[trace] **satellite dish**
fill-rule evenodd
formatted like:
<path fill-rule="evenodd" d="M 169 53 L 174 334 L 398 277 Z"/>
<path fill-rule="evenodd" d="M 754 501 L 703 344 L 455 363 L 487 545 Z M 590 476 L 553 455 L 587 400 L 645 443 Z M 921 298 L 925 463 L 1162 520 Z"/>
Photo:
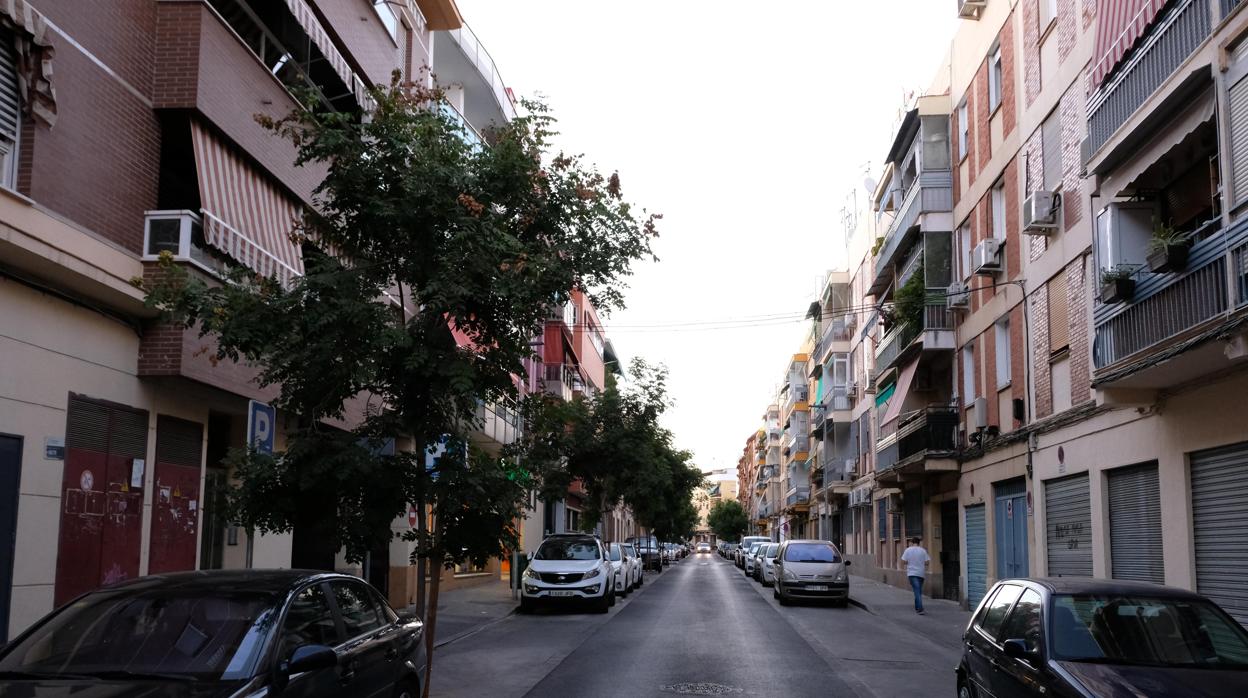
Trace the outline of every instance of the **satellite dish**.
<path fill-rule="evenodd" d="M 863 184 L 868 194 L 873 194 L 877 186 L 877 181 L 873 178 L 868 176 L 864 180 Z"/>

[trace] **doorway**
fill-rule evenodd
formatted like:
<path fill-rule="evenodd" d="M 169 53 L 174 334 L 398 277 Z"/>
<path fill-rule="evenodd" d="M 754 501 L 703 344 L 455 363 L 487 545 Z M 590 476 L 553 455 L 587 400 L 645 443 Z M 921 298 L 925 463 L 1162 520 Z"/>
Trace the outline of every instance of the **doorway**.
<path fill-rule="evenodd" d="M 1026 577 L 1029 573 L 1028 546 L 1027 496 L 1025 479 L 1018 479 L 994 484 L 995 498 L 994 532 L 996 555 L 996 578 L 1000 579 Z"/>
<path fill-rule="evenodd" d="M 21 465 L 22 437 L 0 434 L 0 498 L 5 503 L 0 509 L 0 528 L 0 645 L 8 641 L 8 632 L 13 567 L 15 556 L 15 542 Z"/>
<path fill-rule="evenodd" d="M 943 598 L 956 601 L 960 600 L 960 538 L 958 522 L 959 504 L 957 500 L 947 500 L 941 503 L 941 540 L 940 559 L 942 578 L 942 594 Z"/>

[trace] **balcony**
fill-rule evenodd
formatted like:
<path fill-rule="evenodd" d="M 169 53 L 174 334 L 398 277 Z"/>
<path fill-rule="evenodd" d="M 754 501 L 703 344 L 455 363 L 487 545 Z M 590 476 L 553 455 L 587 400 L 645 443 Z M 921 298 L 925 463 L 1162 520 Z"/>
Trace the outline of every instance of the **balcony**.
<path fill-rule="evenodd" d="M 486 142 L 480 133 L 454 105 L 444 100 L 438 104 L 440 112 L 456 126 L 462 140 L 470 146 L 471 150 L 475 152 L 486 146 Z"/>
<path fill-rule="evenodd" d="M 911 322 L 899 322 L 886 334 L 877 348 L 875 367 L 878 376 L 895 364 L 902 363 L 901 359 L 908 358 L 913 352 L 911 347 L 932 350 L 951 350 L 955 348 L 954 323 L 953 314 L 945 303 L 928 303 L 924 308 L 922 328 Z"/>
<path fill-rule="evenodd" d="M 571 401 L 574 396 L 574 392 L 582 389 L 582 384 L 579 373 L 571 365 L 560 363 L 548 363 L 543 365 L 543 388 L 546 392 L 560 397 L 566 401 Z"/>
<path fill-rule="evenodd" d="M 773 513 L 771 509 L 770 503 L 764 500 L 759 503 L 757 509 L 757 518 L 760 520 L 768 518 Z"/>
<path fill-rule="evenodd" d="M 875 276 L 868 293 L 872 295 L 878 295 L 887 289 L 892 279 L 894 266 L 899 262 L 900 255 L 907 250 L 916 233 L 921 227 L 921 216 L 928 213 L 952 212 L 952 175 L 950 170 L 929 170 L 921 173 L 918 180 L 904 194 L 899 208 L 884 237 L 884 242 L 875 258 Z"/>
<path fill-rule="evenodd" d="M 519 412 L 514 403 L 508 399 L 490 404 L 479 402 L 477 412 L 478 425 L 472 433 L 472 441 L 495 455 L 501 447 L 513 443 L 519 438 L 521 431 L 521 420 Z"/>
<path fill-rule="evenodd" d="M 917 472 L 937 471 L 942 472 L 958 467 L 951 457 L 956 448 L 956 436 L 959 419 L 958 408 L 947 406 L 933 406 L 903 414 L 898 419 L 895 431 L 882 437 L 877 443 L 876 471 L 904 470 Z"/>
<path fill-rule="evenodd" d="M 809 437 L 804 434 L 800 434 L 795 430 L 789 430 L 785 435 L 781 443 L 782 452 L 785 456 L 808 453 L 809 449 Z"/>
<path fill-rule="evenodd" d="M 784 390 L 783 413 L 787 415 L 795 409 L 801 410 L 805 410 L 809 400 L 809 388 L 805 385 L 787 385 Z"/>
<path fill-rule="evenodd" d="M 814 356 L 817 361 L 822 361 L 831 350 L 835 343 L 847 343 L 851 341 L 853 333 L 853 315 L 832 318 L 823 323 L 823 333 L 816 347 Z M 841 350 L 848 351 L 848 347 Z"/>
<path fill-rule="evenodd" d="M 1226 331 L 1226 323 L 1240 320 L 1248 308 L 1248 221 L 1242 221 L 1227 229 L 1207 234 L 1192 245 L 1186 269 L 1180 273 L 1137 272 L 1135 292 L 1129 302 L 1109 305 L 1097 302 L 1094 314 L 1095 336 L 1093 352 L 1096 385 L 1139 388 L 1165 388 L 1218 370 L 1228 365 L 1223 342 L 1209 341 Z"/>
<path fill-rule="evenodd" d="M 1156 19 L 1153 26 L 1125 60 L 1090 97 L 1087 106 L 1088 134 L 1088 153 L 1096 153 L 1137 110 L 1196 49 L 1211 33 L 1213 23 L 1208 0 L 1179 0 Z M 1229 12 L 1237 2 L 1230 0 L 1222 0 L 1223 13 Z"/>
<path fill-rule="evenodd" d="M 789 489 L 786 495 L 785 503 L 787 508 L 799 507 L 804 506 L 809 504 L 810 494 L 811 488 L 807 485 L 794 487 Z"/>

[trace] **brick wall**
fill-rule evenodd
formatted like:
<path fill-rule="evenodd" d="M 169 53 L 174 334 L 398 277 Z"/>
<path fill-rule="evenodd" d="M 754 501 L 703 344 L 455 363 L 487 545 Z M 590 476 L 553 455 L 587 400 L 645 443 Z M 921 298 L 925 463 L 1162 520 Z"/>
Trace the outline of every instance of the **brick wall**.
<path fill-rule="evenodd" d="M 399 31 L 400 42 L 396 43 L 385 28 L 372 7 L 372 0 L 310 0 L 310 4 L 322 18 L 322 23 L 328 31 L 337 38 L 361 73 L 360 77 L 376 85 L 389 85 L 392 72 L 403 65 L 406 51 L 401 43 L 405 38 L 405 32 Z"/>
<path fill-rule="evenodd" d="M 1064 194 L 1062 204 L 1065 228 L 1069 229 L 1081 220 L 1083 207 L 1080 146 L 1086 128 L 1085 115 L 1085 97 L 1080 82 L 1075 82 L 1065 93 L 1060 100 L 1061 150 Z"/>
<path fill-rule="evenodd" d="M 193 107 L 196 101 L 200 62 L 201 7 L 191 3 L 161 3 L 157 14 L 155 38 L 157 69 L 153 79 L 153 100 L 155 108 Z"/>
<path fill-rule="evenodd" d="M 1040 37 L 1038 0 L 1023 0 L 1022 4 L 1023 12 L 1023 39 L 1024 89 L 1025 103 L 1028 107 L 1034 102 L 1041 90 L 1041 68 L 1039 47 Z"/>
<path fill-rule="evenodd" d="M 1076 405 L 1091 398 L 1090 337 L 1091 329 L 1088 322 L 1088 259 L 1086 255 L 1072 261 L 1067 268 L 1067 294 L 1069 309 L 1070 366 L 1071 380 L 1071 404 Z"/>
<path fill-rule="evenodd" d="M 960 174 L 963 164 L 963 160 L 959 159 L 960 140 L 961 136 L 957 105 L 954 105 L 950 118 L 950 135 L 951 153 L 954 163 L 952 170 L 952 200 L 957 203 L 961 198 L 961 178 Z M 955 232 L 959 223 L 955 222 Z M 968 153 L 970 145 L 968 142 Z"/>
<path fill-rule="evenodd" d="M 988 65 L 985 59 L 978 72 L 974 81 L 975 101 L 974 136 L 976 160 L 971 173 L 971 182 L 974 182 L 986 166 L 991 157 L 990 111 L 988 95 Z"/>
<path fill-rule="evenodd" d="M 1008 138 L 1016 126 L 1016 81 L 1014 29 L 1015 13 L 1011 12 L 998 37 L 1002 52 L 1002 100 L 1001 111 L 1003 138 Z"/>
<path fill-rule="evenodd" d="M 1085 31 L 1091 27 L 1096 15 L 1096 8 L 1097 0 L 1082 0 L 1082 26 Z"/>
<path fill-rule="evenodd" d="M 1056 26 L 1055 30 L 1057 34 L 1059 62 L 1064 62 L 1075 46 L 1079 29 L 1079 17 L 1081 13 L 1077 4 L 1083 0 L 1058 0 Z"/>
<path fill-rule="evenodd" d="M 1021 258 L 1021 250 L 1023 243 L 1021 232 L 1021 204 L 1019 200 L 1017 156 L 1006 165 L 1003 177 L 1004 186 L 1006 242 L 1004 255 L 1005 267 L 1005 273 L 1002 279 L 1015 279 L 1020 277 L 1022 271 Z"/>
<path fill-rule="evenodd" d="M 1051 415 L 1053 411 L 1048 325 L 1048 304 L 1047 287 L 1041 284 L 1031 296 L 1031 323 L 1033 347 L 1034 417 L 1040 419 Z"/>
<path fill-rule="evenodd" d="M 1025 319 L 1022 305 L 1020 304 L 1011 310 L 1009 315 L 1010 323 L 1010 343 L 1012 395 L 1014 399 L 1025 397 L 1027 389 L 1025 368 L 1027 361 L 1025 339 Z M 1011 421 L 1013 429 L 1021 426 L 1021 422 Z M 1009 418 L 1012 420 L 1012 412 Z"/>
<path fill-rule="evenodd" d="M 153 0 L 109 0 L 105 2 L 86 2 L 82 0 L 36 0 L 37 9 L 68 35 L 144 96 L 150 97 L 155 53 L 152 38 L 155 28 L 158 3 Z M 60 83 L 62 72 L 59 62 L 66 52 L 79 50 L 63 44 L 63 39 L 57 32 L 50 30 L 46 33 L 56 45 L 53 80 L 56 84 L 58 101 L 64 96 Z"/>
<path fill-rule="evenodd" d="M 1026 169 L 1025 189 L 1028 194 L 1038 189 L 1043 181 L 1042 130 L 1038 126 L 1024 145 Z M 1034 261 L 1038 259 L 1047 248 L 1047 237 L 1039 235 L 1028 236 L 1030 260 Z"/>

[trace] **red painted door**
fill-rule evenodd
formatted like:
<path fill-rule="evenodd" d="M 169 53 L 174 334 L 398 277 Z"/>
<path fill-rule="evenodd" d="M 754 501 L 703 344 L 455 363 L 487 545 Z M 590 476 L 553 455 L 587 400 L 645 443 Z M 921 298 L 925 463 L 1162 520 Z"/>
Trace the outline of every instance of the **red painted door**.
<path fill-rule="evenodd" d="M 70 394 L 66 432 L 66 458 L 64 466 L 54 602 L 59 605 L 90 589 L 139 575 L 143 494 L 142 481 L 147 439 L 147 412 Z"/>
<path fill-rule="evenodd" d="M 149 565 L 149 574 L 191 570 L 196 568 L 196 548 L 199 517 L 199 499 L 203 436 L 203 428 L 201 424 L 162 415 L 157 416 L 156 457 L 152 498 L 153 508 Z"/>

